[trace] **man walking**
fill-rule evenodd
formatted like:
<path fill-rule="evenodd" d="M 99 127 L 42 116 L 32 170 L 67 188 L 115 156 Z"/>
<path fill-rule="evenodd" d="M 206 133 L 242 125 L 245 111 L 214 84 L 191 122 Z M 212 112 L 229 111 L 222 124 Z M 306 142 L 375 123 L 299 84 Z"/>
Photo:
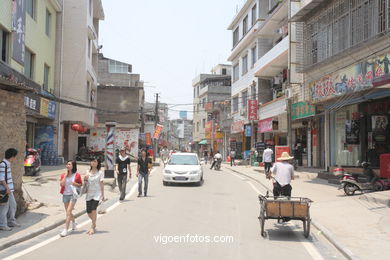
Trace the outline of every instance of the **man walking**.
<path fill-rule="evenodd" d="M 230 165 L 233 166 L 233 165 L 236 166 L 235 162 L 236 152 L 233 148 L 230 152 Z"/>
<path fill-rule="evenodd" d="M 144 179 L 144 195 L 146 198 L 147 194 L 148 184 L 148 180 L 150 172 L 149 165 L 149 159 L 146 154 L 146 151 L 142 149 L 141 156 L 138 160 L 137 174 L 138 180 L 138 197 L 141 197 L 142 193 L 142 179 Z"/>
<path fill-rule="evenodd" d="M 120 201 L 124 200 L 126 193 L 126 189 L 127 179 L 131 179 L 131 169 L 130 165 L 131 163 L 130 159 L 126 154 L 126 150 L 125 148 L 121 148 L 120 153 L 117 159 L 116 160 L 116 169 L 118 185 L 120 192 Z"/>
<path fill-rule="evenodd" d="M 17 223 L 15 217 L 17 206 L 13 193 L 14 191 L 14 187 L 12 175 L 11 166 L 12 162 L 14 162 L 18 152 L 15 148 L 11 148 L 6 150 L 5 154 L 5 158 L 0 164 L 0 190 L 5 191 L 8 195 L 8 201 L 4 204 L 0 206 L 0 230 L 8 231 L 12 230 L 11 227 L 20 227 L 20 224 Z"/>
<path fill-rule="evenodd" d="M 263 160 L 266 177 L 267 175 L 268 177 L 272 163 L 273 150 L 268 146 L 267 147 L 263 153 Z"/>

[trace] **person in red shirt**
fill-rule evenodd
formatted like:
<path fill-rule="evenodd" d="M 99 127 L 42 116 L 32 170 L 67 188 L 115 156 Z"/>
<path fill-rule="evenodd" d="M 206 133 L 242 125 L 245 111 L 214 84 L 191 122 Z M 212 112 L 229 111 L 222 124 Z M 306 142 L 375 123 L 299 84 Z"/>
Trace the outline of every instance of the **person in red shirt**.
<path fill-rule="evenodd" d="M 60 188 L 61 186 L 60 192 L 62 195 L 64 205 L 66 213 L 65 229 L 61 232 L 60 236 L 63 237 L 68 235 L 68 230 L 71 221 L 72 223 L 72 230 L 75 230 L 77 226 L 75 219 L 72 212 L 77 201 L 77 199 L 80 194 L 82 184 L 82 180 L 81 176 L 77 171 L 77 166 L 76 161 L 71 161 L 71 160 L 67 162 L 66 167 L 67 172 L 62 174 L 60 177 Z"/>

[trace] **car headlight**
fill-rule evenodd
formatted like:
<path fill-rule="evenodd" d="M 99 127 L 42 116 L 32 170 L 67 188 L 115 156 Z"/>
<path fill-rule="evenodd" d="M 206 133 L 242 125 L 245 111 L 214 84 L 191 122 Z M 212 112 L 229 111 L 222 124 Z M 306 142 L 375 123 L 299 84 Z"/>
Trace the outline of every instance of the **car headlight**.
<path fill-rule="evenodd" d="M 167 174 L 171 174 L 173 173 L 169 170 L 164 170 L 164 173 Z"/>
<path fill-rule="evenodd" d="M 198 171 L 191 171 L 190 174 L 200 174 L 202 172 Z"/>

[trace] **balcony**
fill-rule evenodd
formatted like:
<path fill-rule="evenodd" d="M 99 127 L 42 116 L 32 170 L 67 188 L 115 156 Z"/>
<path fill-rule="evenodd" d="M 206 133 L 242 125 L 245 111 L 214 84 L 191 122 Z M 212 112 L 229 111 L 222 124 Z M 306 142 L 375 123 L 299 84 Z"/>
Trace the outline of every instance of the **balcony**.
<path fill-rule="evenodd" d="M 258 29 L 257 35 L 262 36 L 268 37 L 273 36 L 275 35 L 275 31 L 281 27 L 281 22 L 287 18 L 288 16 L 288 6 L 287 1 L 284 1 L 284 2 L 276 7 L 273 11 L 265 20 Z"/>
<path fill-rule="evenodd" d="M 255 66 L 256 70 L 255 75 L 256 77 L 265 78 L 269 78 L 273 77 L 279 73 L 280 71 L 288 66 L 288 60 L 289 38 L 285 37 L 282 41 L 277 44 L 269 51 L 262 57 L 256 62 Z"/>
<path fill-rule="evenodd" d="M 206 85 L 206 86 L 200 89 L 199 93 L 199 97 L 200 97 L 206 94 L 217 94 L 224 95 L 222 94 L 229 95 L 230 95 L 231 91 L 230 86 L 212 86 Z"/>
<path fill-rule="evenodd" d="M 235 58 L 238 55 L 250 44 L 256 39 L 258 30 L 261 25 L 261 21 L 258 20 L 248 31 L 238 42 L 233 48 L 232 51 L 231 55 L 228 57 L 228 61 L 232 62 Z"/>
<path fill-rule="evenodd" d="M 317 8 L 319 5 L 329 1 L 321 0 L 302 0 L 298 3 L 294 3 L 292 6 L 292 10 L 290 20 L 292 22 L 298 22 L 302 21 L 303 18 L 313 10 Z"/>

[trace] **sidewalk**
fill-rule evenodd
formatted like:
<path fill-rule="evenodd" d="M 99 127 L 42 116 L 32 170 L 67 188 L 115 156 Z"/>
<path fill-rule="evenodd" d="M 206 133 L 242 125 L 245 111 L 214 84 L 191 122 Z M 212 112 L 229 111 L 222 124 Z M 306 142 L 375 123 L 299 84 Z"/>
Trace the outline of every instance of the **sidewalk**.
<path fill-rule="evenodd" d="M 331 242 L 346 252 L 350 257 L 350 259 L 388 259 L 390 254 L 390 191 L 370 193 L 348 197 L 344 195 L 343 191 L 337 189 L 338 185 L 330 184 L 325 180 L 317 178 L 316 174 L 308 172 L 298 171 L 296 174 L 296 179 L 292 181 L 292 196 L 307 197 L 313 200 L 310 211 L 312 222 Z M 239 172 L 257 180 L 272 190 L 272 183 L 265 178 L 263 167 L 232 166 L 224 164 L 223 167 L 229 169 Z"/>
<path fill-rule="evenodd" d="M 59 177 L 64 171 L 64 166 L 44 166 L 39 176 L 34 177 L 26 176 L 23 177 L 23 190 L 26 201 L 30 203 L 28 211 L 17 218 L 18 223 L 22 226 L 13 229 L 12 231 L 0 231 L 0 251 L 10 246 L 24 241 L 64 224 L 65 220 L 65 213 L 61 195 L 59 192 Z M 107 200 L 104 204 L 119 197 L 119 191 L 113 178 L 105 180 L 105 197 Z M 83 196 L 78 201 L 73 212 L 76 217 L 85 214 L 85 197 Z M 90 167 L 87 165 L 78 165 L 78 171 L 84 177 L 86 170 Z M 136 165 L 132 163 L 132 180 L 135 181 Z"/>

